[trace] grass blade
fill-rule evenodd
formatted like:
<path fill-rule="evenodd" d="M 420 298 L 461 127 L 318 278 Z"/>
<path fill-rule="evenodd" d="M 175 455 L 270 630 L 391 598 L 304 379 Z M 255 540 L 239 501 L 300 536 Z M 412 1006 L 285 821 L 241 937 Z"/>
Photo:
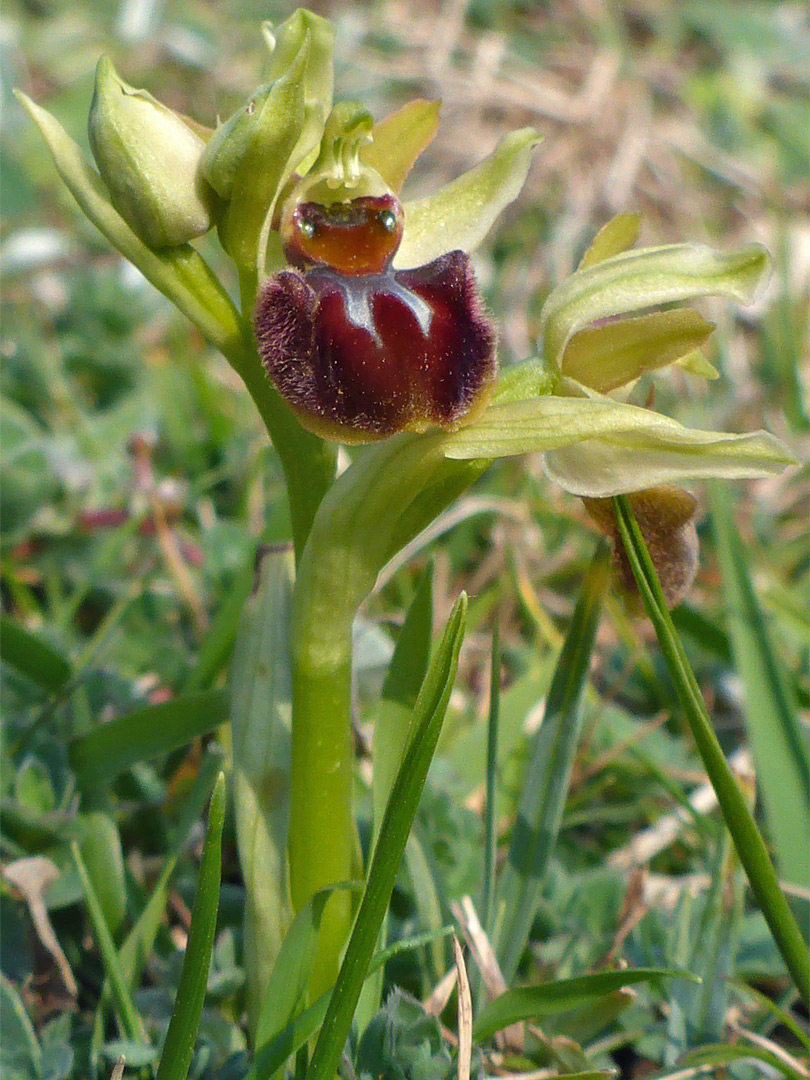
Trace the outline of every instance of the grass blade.
<path fill-rule="evenodd" d="M 144 1030 L 139 1016 L 137 1012 L 112 938 L 104 916 L 101 904 L 95 892 L 77 843 L 72 842 L 71 851 L 82 885 L 88 912 L 110 987 L 122 1033 L 125 1038 L 134 1042 L 143 1043 L 147 1042 Z"/>
<path fill-rule="evenodd" d="M 794 703 L 790 699 L 764 615 L 758 602 L 748 568 L 746 554 L 733 520 L 729 498 L 724 487 L 711 485 L 712 518 L 722 572 L 727 622 L 736 668 L 743 680 L 745 697 L 745 722 L 753 753 L 766 821 L 773 840 L 782 878 L 794 884 L 807 887 L 810 883 L 810 763 L 807 740 L 803 734 Z"/>
<path fill-rule="evenodd" d="M 361 990 L 396 879 L 399 866 L 440 732 L 455 677 L 466 620 L 467 598 L 462 594 L 453 609 L 441 642 L 431 663 L 414 711 L 411 737 L 390 796 L 372 861 L 363 898 L 307 1075 L 309 1080 L 332 1080 L 338 1066 Z"/>
<path fill-rule="evenodd" d="M 508 857 L 499 888 L 499 916 L 496 937 L 500 966 L 507 983 L 512 979 L 529 936 L 543 880 L 559 831 L 582 720 L 581 703 L 603 599 L 609 578 L 609 560 L 607 546 L 603 543 L 598 546 L 583 582 L 582 591 L 551 682 L 543 722 L 537 734 L 532 757 L 518 807 L 518 813 Z"/>
<path fill-rule="evenodd" d="M 190 1065 L 204 1000 L 216 928 L 221 876 L 221 845 L 225 811 L 225 775 L 220 773 L 212 795 L 207 832 L 202 855 L 198 885 L 176 1001 L 157 1073 L 157 1080 L 185 1080 Z"/>
<path fill-rule="evenodd" d="M 474 1035 L 477 1041 L 485 1041 L 504 1028 L 516 1023 L 566 1012 L 593 1002 L 612 992 L 635 983 L 666 978 L 679 978 L 700 982 L 698 978 L 690 973 L 671 969 L 640 968 L 595 973 L 574 978 L 509 990 L 495 999 L 482 1010 L 474 1026 Z"/>
<path fill-rule="evenodd" d="M 134 711 L 74 739 L 69 745 L 69 759 L 80 787 L 86 788 L 111 778 L 137 762 L 145 761 L 176 749 L 209 732 L 228 718 L 228 695 L 222 691 L 210 691 L 181 696 L 169 702 Z"/>
<path fill-rule="evenodd" d="M 668 669 L 708 776 L 715 790 L 723 816 L 754 894 L 779 949 L 805 1003 L 810 1003 L 810 958 L 800 930 L 781 888 L 764 843 L 743 795 L 726 760 L 713 728 L 700 690 L 668 611 L 656 572 L 632 510 L 625 496 L 614 498 L 616 518 L 623 544 L 648 616 L 654 627 Z"/>

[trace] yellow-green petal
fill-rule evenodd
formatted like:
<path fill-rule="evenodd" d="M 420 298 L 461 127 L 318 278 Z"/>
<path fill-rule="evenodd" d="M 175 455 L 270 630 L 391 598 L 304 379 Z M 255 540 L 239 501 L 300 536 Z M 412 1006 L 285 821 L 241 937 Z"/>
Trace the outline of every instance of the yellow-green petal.
<path fill-rule="evenodd" d="M 530 166 L 533 149 L 542 141 L 535 129 L 525 128 L 507 135 L 491 155 L 473 169 L 423 199 L 404 203 L 405 229 L 402 243 L 393 263 L 398 270 L 422 266 L 450 250 L 471 251 L 481 242 L 502 210 L 517 197 L 525 181 Z"/>
<path fill-rule="evenodd" d="M 372 142 L 360 150 L 360 157 L 363 162 L 381 175 L 391 189 L 398 193 L 417 158 L 432 140 L 438 129 L 440 102 L 418 99 L 411 101 L 373 126 Z"/>
<path fill-rule="evenodd" d="M 600 229 L 580 262 L 578 269 L 583 270 L 632 248 L 637 241 L 640 229 L 641 218 L 639 213 L 619 213 Z"/>
<path fill-rule="evenodd" d="M 573 336 L 566 347 L 561 364 L 563 374 L 602 394 L 633 381 L 646 372 L 666 366 L 690 355 L 704 343 L 714 330 L 714 326 L 693 309 L 679 309 L 620 320 L 603 326 L 586 328 Z"/>

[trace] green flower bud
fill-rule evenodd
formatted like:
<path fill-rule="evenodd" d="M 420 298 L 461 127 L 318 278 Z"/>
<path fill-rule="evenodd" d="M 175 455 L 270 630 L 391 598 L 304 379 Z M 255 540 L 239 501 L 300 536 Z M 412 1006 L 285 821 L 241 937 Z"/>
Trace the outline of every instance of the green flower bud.
<path fill-rule="evenodd" d="M 245 104 L 226 121 L 216 128 L 206 146 L 201 161 L 201 169 L 207 181 L 223 199 L 230 200 L 239 167 L 250 144 L 261 118 L 263 108 L 272 90 L 272 85 L 265 85 L 256 90 Z"/>
<path fill-rule="evenodd" d="M 178 246 L 207 231 L 212 226 L 216 196 L 198 168 L 206 144 L 196 128 L 144 91 L 130 87 L 119 78 L 109 58 L 102 56 L 97 64 L 95 90 L 88 122 L 89 140 L 100 172 L 116 210 L 139 236 L 152 248 Z"/>

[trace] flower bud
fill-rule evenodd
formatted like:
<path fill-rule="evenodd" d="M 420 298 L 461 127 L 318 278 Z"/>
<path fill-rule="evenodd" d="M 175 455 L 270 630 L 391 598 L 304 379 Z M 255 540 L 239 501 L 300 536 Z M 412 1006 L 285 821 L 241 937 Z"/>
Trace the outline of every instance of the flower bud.
<path fill-rule="evenodd" d="M 132 88 L 121 80 L 107 57 L 101 57 L 97 65 L 95 89 L 88 122 L 89 139 L 97 165 L 116 209 L 133 230 L 152 248 L 179 246 L 211 228 L 216 196 L 198 168 L 206 143 L 192 126 L 145 91 Z"/>
<path fill-rule="evenodd" d="M 262 110 L 272 91 L 272 85 L 264 85 L 256 90 L 244 105 L 237 110 L 230 118 L 216 128 L 204 149 L 201 164 L 202 171 L 207 181 L 223 199 L 230 199 L 239 167 L 253 139 L 262 114 Z"/>
<path fill-rule="evenodd" d="M 698 567 L 699 545 L 695 523 L 696 499 L 685 490 L 668 485 L 631 493 L 627 496 L 657 572 L 668 607 L 676 607 L 685 597 L 693 584 Z M 623 588 L 628 597 L 638 600 L 637 586 L 616 523 L 612 498 L 583 498 L 585 508 L 600 530 L 609 537 L 613 545 L 614 566 Z"/>

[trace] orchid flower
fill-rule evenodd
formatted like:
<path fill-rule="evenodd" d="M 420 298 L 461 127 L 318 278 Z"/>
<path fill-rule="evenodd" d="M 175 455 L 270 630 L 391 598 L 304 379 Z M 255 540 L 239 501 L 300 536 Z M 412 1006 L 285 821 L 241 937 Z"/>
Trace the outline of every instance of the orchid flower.
<path fill-rule="evenodd" d="M 741 478 L 775 475 L 796 458 L 768 432 L 737 434 L 698 430 L 612 396 L 645 373 L 673 364 L 711 375 L 699 351 L 714 328 L 694 310 L 677 306 L 712 294 L 750 303 L 769 276 L 769 255 L 758 244 L 723 253 L 692 243 L 634 250 L 639 220 L 622 214 L 599 232 L 576 273 L 553 289 L 543 309 L 536 356 L 497 371 L 495 330 L 478 293 L 469 256 L 524 184 L 539 137 L 531 128 L 511 133 L 476 167 L 425 198 L 410 201 L 400 193 L 413 162 L 437 131 L 438 105 L 417 100 L 375 124 L 361 104 L 333 101 L 333 30 L 327 21 L 300 9 L 277 28 L 263 27 L 269 53 L 267 79 L 235 113 L 212 131 L 176 114 L 118 79 L 108 60 L 99 63 L 89 129 L 97 170 L 51 115 L 22 95 L 18 96 L 39 129 L 63 179 L 88 218 L 231 362 L 253 397 L 285 470 L 297 564 L 289 631 L 292 701 L 289 830 L 280 841 L 269 824 L 262 839 L 279 874 L 250 896 L 249 912 L 261 909 L 253 932 L 265 959 L 278 947 L 289 896 L 299 910 L 316 891 L 356 876 L 351 723 L 352 622 L 383 566 L 499 457 L 542 452 L 548 477 L 586 502 L 602 530 L 615 531 L 602 499 L 634 492 L 640 524 L 672 555 L 672 597 L 687 588 L 695 549 L 692 498 L 670 486 L 695 477 Z M 324 917 L 313 995 L 331 987 L 353 914 L 346 893 L 333 896 Z M 191 242 L 212 226 L 239 273 L 240 308 Z M 336 479 L 334 441 L 359 444 L 350 466 Z M 237 832 L 255 828 L 256 812 L 249 799 L 237 800 Z M 251 860 L 253 848 L 240 840 L 240 857 Z"/>

